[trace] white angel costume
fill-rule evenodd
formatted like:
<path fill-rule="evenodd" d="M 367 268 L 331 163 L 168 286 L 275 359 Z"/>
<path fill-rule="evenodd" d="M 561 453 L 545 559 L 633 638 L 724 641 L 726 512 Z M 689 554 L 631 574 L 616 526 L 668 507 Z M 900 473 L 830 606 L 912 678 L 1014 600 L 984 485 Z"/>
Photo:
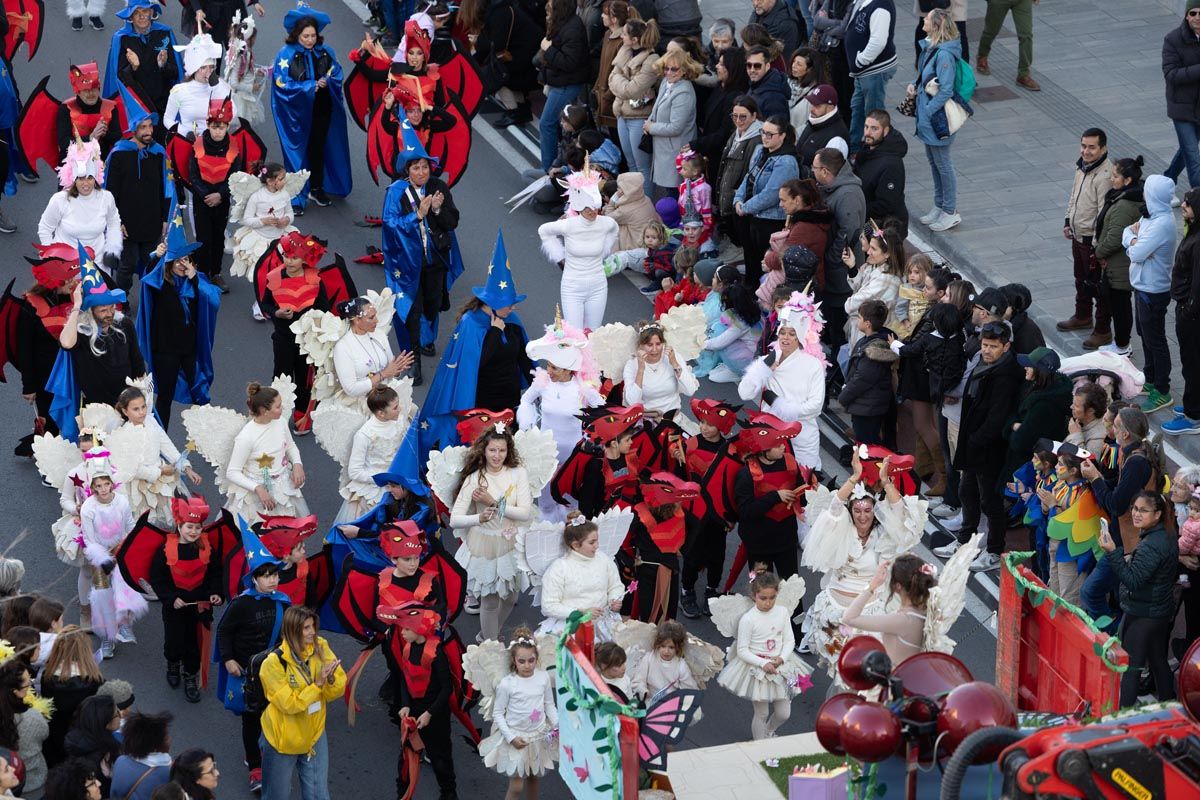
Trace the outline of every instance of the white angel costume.
<path fill-rule="evenodd" d="M 293 224 L 294 214 L 291 203 L 308 180 L 310 173 L 306 170 L 286 174 L 283 187 L 279 191 L 271 192 L 256 175 L 239 171 L 231 175 L 229 184 L 232 205 L 229 219 L 238 223 L 238 227 L 226 241 L 226 248 L 233 256 L 230 271 L 232 275 L 245 277 L 253 282 L 255 266 L 274 241 L 297 229 Z M 262 222 L 265 217 L 286 218 L 287 224 L 282 228 Z"/>
<path fill-rule="evenodd" d="M 186 79 L 175 85 L 170 91 L 162 121 L 163 126 L 168 129 L 175 127 L 177 133 L 182 136 L 192 135 L 199 136 L 206 130 L 209 105 L 211 100 L 220 100 L 231 96 L 232 90 L 228 83 L 218 77 L 215 85 L 193 79 L 193 75 L 204 66 L 214 65 L 223 56 L 223 47 L 215 42 L 210 34 L 197 34 L 185 45 L 175 45 L 173 49 L 182 54 Z M 233 102 L 234 128 L 240 114 L 237 104 Z"/>
<path fill-rule="evenodd" d="M 778 312 L 779 326 L 793 328 L 799 340 L 799 349 L 786 356 L 782 356 L 778 343 L 774 343 L 775 357 L 773 365 L 766 364 L 766 356 L 755 359 L 747 368 L 738 386 L 738 393 L 743 401 L 759 402 L 762 411 L 771 413 L 785 421 L 800 421 L 802 426 L 801 432 L 791 440 L 794 455 L 799 464 L 816 469 L 821 469 L 819 418 L 825 399 L 825 374 L 826 364 L 820 344 L 820 333 L 824 324 L 819 307 L 810 296 L 795 291 L 785 307 Z M 772 392 L 773 398 L 764 397 L 764 392 Z"/>
<path fill-rule="evenodd" d="M 780 583 L 775 606 L 768 612 L 759 611 L 752 599 L 743 595 L 727 595 L 709 600 L 713 621 L 719 632 L 735 640 L 726 652 L 726 664 L 717 679 L 718 683 L 735 695 L 754 702 L 774 703 L 788 700 L 801 693 L 800 677 L 810 675 L 813 669 L 796 655 L 791 619 L 805 591 L 804 578 L 795 575 Z M 773 674 L 764 671 L 763 666 L 773 658 L 779 658 L 784 661 Z"/>
<path fill-rule="evenodd" d="M 894 505 L 884 498 L 874 504 L 875 524 L 865 541 L 860 539 L 847 506 L 825 487 L 819 486 L 810 499 L 807 511 L 814 519 L 802 556 L 802 565 L 823 574 L 821 591 L 805 614 L 803 625 L 804 642 L 826 666 L 831 676 L 836 672 L 836 661 L 846 637 L 839 630 L 843 614 L 857 596 L 867 589 L 880 563 L 911 551 L 920 541 L 928 515 L 928 502 L 916 496 L 906 496 Z"/>
<path fill-rule="evenodd" d="M 387 471 L 403 439 L 409 423 L 402 404 L 401 416 L 397 420 L 383 421 L 372 414 L 353 435 L 348 460 L 342 472 L 344 483 L 339 489 L 344 499 L 335 519 L 335 523 L 348 522 L 361 518 L 379 502 L 385 491 L 374 483 L 373 476 L 378 473 Z"/>
<path fill-rule="evenodd" d="M 256 65 L 252 48 L 249 41 L 254 35 L 256 27 L 253 17 L 239 9 L 233 16 L 223 67 L 223 78 L 231 88 L 233 100 L 241 118 L 253 125 L 265 119 L 261 96 L 267 83 L 269 67 Z"/>
<path fill-rule="evenodd" d="M 627 652 L 627 668 L 626 672 L 633 694 L 648 701 L 660 692 L 682 689 L 704 690 L 709 681 L 721 672 L 726 660 L 722 649 L 688 633 L 684 646 L 683 655 L 664 661 L 653 647 L 657 632 L 657 625 L 630 619 L 619 626 L 614 640 Z M 692 721 L 697 722 L 703 717 L 698 709 Z"/>
<path fill-rule="evenodd" d="M 511 671 L 511 658 L 508 648 L 496 640 L 488 640 L 468 647 L 463 658 L 463 674 L 480 693 L 479 711 L 483 719 L 493 721 L 492 733 L 478 746 L 485 765 L 505 775 L 522 777 L 539 776 L 552 769 L 558 754 L 558 742 L 551 733 L 558 725 L 553 676 L 547 670 L 553 669 L 555 658 L 554 642 L 538 638 L 538 666 L 531 678 L 521 678 Z M 517 737 L 524 738 L 529 746 L 519 750 L 510 744 Z"/>
<path fill-rule="evenodd" d="M 59 436 L 44 434 L 34 438 L 32 446 L 34 459 L 39 471 L 46 481 L 59 488 L 60 504 L 62 515 L 51 527 L 57 557 L 69 566 L 83 567 L 87 562 L 81 549 L 82 535 L 79 520 L 80 510 L 89 493 L 86 465 L 86 461 L 77 446 Z M 81 583 L 80 603 L 88 604 L 88 596 Z"/>
<path fill-rule="evenodd" d="M 142 425 L 126 421 L 106 438 L 105 445 L 112 455 L 113 464 L 123 478 L 123 486 L 136 519 L 149 510 L 151 522 L 170 528 L 174 523 L 170 503 L 187 460 L 174 445 L 152 414 L 148 413 Z M 174 474 L 164 475 L 161 471 L 166 464 L 177 468 Z M 147 394 L 147 406 L 152 409 L 153 398 Z"/>
<path fill-rule="evenodd" d="M 456 559 L 466 570 L 468 577 L 467 592 L 476 596 L 498 595 L 502 598 L 512 598 L 529 587 L 528 577 L 519 565 L 515 543 L 520 524 L 532 520 L 532 500 L 530 483 L 525 468 L 518 466 L 493 472 L 485 468 L 465 477 L 452 507 L 450 525 L 463 544 L 456 553 Z M 472 494 L 477 487 L 483 489 L 504 507 L 487 522 L 480 522 L 480 513 L 486 508 L 472 500 Z"/>

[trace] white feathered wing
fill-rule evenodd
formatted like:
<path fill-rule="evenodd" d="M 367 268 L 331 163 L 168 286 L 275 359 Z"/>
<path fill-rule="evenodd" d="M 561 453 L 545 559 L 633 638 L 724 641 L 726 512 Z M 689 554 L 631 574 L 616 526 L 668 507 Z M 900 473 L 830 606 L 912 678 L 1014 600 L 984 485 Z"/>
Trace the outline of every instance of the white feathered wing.
<path fill-rule="evenodd" d="M 467 446 L 457 445 L 437 450 L 431 450 L 428 457 L 426 477 L 432 492 L 447 508 L 452 508 L 462 481 L 462 470 L 468 450 Z"/>
<path fill-rule="evenodd" d="M 614 633 L 614 641 L 627 652 L 627 672 L 632 672 L 642 658 L 649 657 L 653 652 L 657 626 L 653 624 L 631 619 L 620 624 Z M 725 656 L 721 649 L 702 640 L 689 633 L 684 648 L 684 660 L 700 688 L 704 689 L 707 681 L 716 676 L 724 666 Z"/>
<path fill-rule="evenodd" d="M 691 361 L 696 359 L 705 346 L 707 323 L 703 309 L 698 305 L 680 305 L 672 308 L 658 319 L 664 330 L 665 340 L 682 361 Z"/>
<path fill-rule="evenodd" d="M 468 646 L 463 658 L 462 666 L 465 678 L 479 691 L 481 696 L 478 709 L 484 719 L 490 721 L 493 717 L 495 693 L 499 683 L 511 670 L 511 662 L 508 649 L 498 641 L 489 639 L 481 643 Z M 554 672 L 555 651 L 552 637 L 538 637 L 539 668 L 549 671 L 553 685 Z"/>
<path fill-rule="evenodd" d="M 949 631 L 965 607 L 968 580 L 971 574 L 969 567 L 981 551 L 984 534 L 976 533 L 946 563 L 939 578 L 937 586 L 932 589 L 927 603 L 923 650 L 947 653 L 952 653 L 956 643 L 949 635 Z"/>
<path fill-rule="evenodd" d="M 558 469 L 557 446 L 552 431 L 538 428 L 517 430 L 513 437 L 517 452 L 520 456 L 521 464 L 526 470 L 531 496 L 537 498 Z"/>
<path fill-rule="evenodd" d="M 539 521 L 519 530 L 515 540 L 515 546 L 519 567 L 530 574 L 531 579 L 536 585 L 540 585 L 541 579 L 552 563 L 567 554 L 563 539 L 563 525 L 551 522 Z"/>
<path fill-rule="evenodd" d="M 621 381 L 625 365 L 635 353 L 637 335 L 634 328 L 623 323 L 608 323 L 593 331 L 588 337 L 597 366 L 604 375 L 615 382 Z"/>
<path fill-rule="evenodd" d="M 708 604 L 713 624 L 722 635 L 728 638 L 735 638 L 740 618 L 755 605 L 749 596 L 738 594 L 729 594 L 709 599 Z M 797 607 L 805 595 L 806 587 L 804 579 L 797 574 L 781 582 L 776 602 L 788 610 L 790 615 L 794 615 Z"/>
<path fill-rule="evenodd" d="M 103 434 L 107 434 L 121 425 L 123 421 L 121 417 L 111 405 L 100 403 L 90 403 L 83 406 L 78 414 L 77 419 L 80 429 L 91 428 L 99 431 Z"/>
<path fill-rule="evenodd" d="M 82 460 L 81 450 L 74 444 L 58 435 L 44 434 L 34 438 L 32 445 L 34 461 L 43 478 L 57 489 L 61 489 L 70 471 L 80 464 Z"/>

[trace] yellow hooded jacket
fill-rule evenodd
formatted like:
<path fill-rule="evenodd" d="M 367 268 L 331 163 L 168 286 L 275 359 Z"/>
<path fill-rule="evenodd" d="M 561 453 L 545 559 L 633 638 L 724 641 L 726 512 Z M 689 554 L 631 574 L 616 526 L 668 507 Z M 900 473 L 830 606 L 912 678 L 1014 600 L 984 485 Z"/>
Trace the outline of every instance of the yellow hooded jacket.
<path fill-rule="evenodd" d="M 267 741 L 279 754 L 304 755 L 311 753 L 325 729 L 327 703 L 342 695 L 346 684 L 346 674 L 340 665 L 330 676 L 330 681 L 322 686 L 316 684 L 324 664 L 336 659 L 326 640 L 318 635 L 314 647 L 305 654 L 303 663 L 307 670 L 301 667 L 286 640 L 280 646 L 282 657 L 268 657 L 262 663 L 260 677 L 268 706 L 262 716 L 262 730 Z"/>

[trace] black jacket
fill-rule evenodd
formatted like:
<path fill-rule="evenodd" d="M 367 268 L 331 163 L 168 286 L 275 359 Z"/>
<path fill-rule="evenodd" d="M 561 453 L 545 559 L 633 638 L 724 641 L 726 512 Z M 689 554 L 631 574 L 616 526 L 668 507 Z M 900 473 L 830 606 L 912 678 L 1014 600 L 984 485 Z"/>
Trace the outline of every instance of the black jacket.
<path fill-rule="evenodd" d="M 1165 85 L 1167 114 L 1170 119 L 1189 122 L 1200 122 L 1200 39 L 1193 35 L 1185 18 L 1179 26 L 1164 37 L 1162 49 L 1161 62 Z"/>
<path fill-rule="evenodd" d="M 735 130 L 730 116 L 734 102 L 745 90 L 726 88 L 719 84 L 710 91 L 704 104 L 703 113 L 697 120 L 700 133 L 690 144 L 693 150 L 704 156 L 707 161 L 708 172 L 706 176 L 710 184 L 715 186 L 717 173 L 724 146 Z"/>
<path fill-rule="evenodd" d="M 776 521 L 765 516 L 780 502 L 777 493 L 771 492 L 756 497 L 753 475 L 748 466 L 742 466 L 735 477 L 734 494 L 739 516 L 738 533 L 750 553 L 769 553 L 783 551 L 797 545 L 797 522 L 795 516 L 790 514 L 781 521 Z M 761 464 L 764 474 L 784 470 L 785 461 L 781 459 L 771 464 Z"/>
<path fill-rule="evenodd" d="M 767 68 L 764 76 L 757 82 L 752 82 L 746 93 L 755 100 L 759 107 L 758 118 L 765 121 L 770 117 L 776 115 L 787 116 L 789 109 L 790 89 L 784 75 L 777 70 Z"/>
<path fill-rule="evenodd" d="M 893 366 L 899 358 L 889 347 L 883 332 L 863 336 L 854 346 L 849 357 L 846 381 L 838 399 L 849 414 L 864 416 L 877 416 L 886 414 L 895 401 L 892 378 Z"/>
<path fill-rule="evenodd" d="M 506 62 L 509 76 L 505 85 L 515 92 L 527 91 L 537 88 L 537 71 L 533 64 L 533 58 L 537 54 L 542 34 L 541 27 L 511 0 L 493 0 L 488 5 L 484 21 L 484 28 L 476 42 L 475 61 L 481 65 L 485 65 L 493 49 L 499 53 L 507 51 L 512 59 Z"/>
<path fill-rule="evenodd" d="M 860 179 L 867 206 L 867 217 L 882 225 L 887 218 L 896 219 L 900 225 L 901 237 L 907 236 L 908 226 L 908 213 L 905 201 L 905 175 L 904 158 L 908 151 L 907 141 L 897 129 L 892 128 L 880 143 L 874 147 L 860 149 L 853 168 Z"/>
<path fill-rule="evenodd" d="M 141 89 L 144 95 L 152 101 L 160 115 L 165 109 L 170 89 L 184 77 L 178 74 L 177 64 L 169 37 L 169 31 L 154 29 L 147 34 L 144 42 L 139 35 L 121 35 L 113 45 L 117 50 L 118 78 L 127 85 Z M 126 49 L 133 50 L 139 61 L 139 67 L 134 69 L 126 58 Z M 159 68 L 157 58 L 164 48 L 168 55 L 163 66 Z"/>
<path fill-rule="evenodd" d="M 165 194 L 163 163 L 166 153 L 148 153 L 141 150 L 119 149 L 110 154 L 106 167 L 104 188 L 111 192 L 119 213 L 127 241 L 156 243 L 162 239 L 164 232 L 163 226 L 170 211 L 170 203 Z"/>
<path fill-rule="evenodd" d="M 1172 299 L 1181 305 L 1177 311 L 1186 309 L 1189 317 L 1193 318 L 1200 309 L 1200 270 L 1197 265 L 1200 260 L 1200 224 L 1192 224 L 1176 250 L 1171 276 L 1170 294 Z"/>
<path fill-rule="evenodd" d="M 1130 559 L 1126 561 L 1124 550 L 1120 547 L 1106 555 L 1107 563 L 1120 583 L 1120 606 L 1126 614 L 1144 618 L 1169 619 L 1175 616 L 1174 588 L 1179 574 L 1177 538 L 1160 525 L 1150 531 L 1143 533 Z M 1169 505 L 1166 513 L 1171 513 Z"/>
<path fill-rule="evenodd" d="M 1011 348 L 996 363 L 987 366 L 980 360 L 967 380 L 963 398 L 958 443 L 953 464 L 956 469 L 972 469 L 991 464 L 999 469 L 1004 460 L 1006 445 L 1002 432 L 1005 422 L 1009 420 L 1016 406 L 1024 376 Z"/>
<path fill-rule="evenodd" d="M 217 648 L 220 661 L 236 660 L 244 669 L 255 654 L 262 652 L 277 643 L 268 641 L 275 624 L 277 601 L 270 598 L 243 594 L 233 598 L 221 619 L 216 632 Z M 282 603 L 285 609 L 288 603 Z"/>
<path fill-rule="evenodd" d="M 542 83 L 551 87 L 564 87 L 589 82 L 591 60 L 585 26 L 577 14 L 568 19 L 550 38 L 552 43 L 545 51 L 541 51 Z"/>
<path fill-rule="evenodd" d="M 760 15 L 752 11 L 748 19 L 748 24 L 757 23 L 763 25 L 771 35 L 782 44 L 785 57 L 789 57 L 808 37 L 805 23 L 795 10 L 783 0 L 777 0 L 771 10 L 764 14 Z"/>
<path fill-rule="evenodd" d="M 187 358 L 193 357 L 197 349 L 196 323 L 198 319 L 200 292 L 197 276 L 186 280 L 192 284 L 192 297 L 185 301 L 180 295 L 173 275 L 168 271 L 163 280 L 161 289 L 146 288 L 154 297 L 154 312 L 150 321 L 152 354 L 173 354 Z M 184 313 L 184 302 L 188 305 L 188 314 Z"/>
<path fill-rule="evenodd" d="M 814 124 L 810 121 L 802 131 L 798 132 L 796 147 L 802 171 L 805 176 L 810 175 L 813 160 L 817 151 L 826 147 L 833 138 L 840 137 L 849 143 L 850 137 L 847 125 L 839 113 L 833 113 L 829 119 Z"/>
<path fill-rule="evenodd" d="M 1012 345 L 1011 349 L 1014 353 L 1027 355 L 1039 347 L 1045 346 L 1044 336 L 1037 324 L 1025 311 L 1015 312 L 1010 320 L 1012 331 Z"/>
<path fill-rule="evenodd" d="M 53 701 L 55 711 L 49 722 L 50 736 L 43 742 L 43 750 L 48 766 L 52 767 L 62 762 L 65 757 L 64 741 L 79 705 L 86 699 L 96 694 L 101 682 L 80 677 L 60 678 L 43 674 L 42 683 L 42 697 Z"/>
<path fill-rule="evenodd" d="M 76 376 L 76 383 L 86 402 L 115 403 L 119 395 L 126 387 L 125 378 L 138 378 L 146 374 L 145 362 L 138 346 L 136 332 L 132 318 L 127 315 L 114 321 L 108 332 L 96 341 L 101 354 L 97 355 L 92 351 L 89 338 L 81 333 L 74 347 L 70 351 Z"/>

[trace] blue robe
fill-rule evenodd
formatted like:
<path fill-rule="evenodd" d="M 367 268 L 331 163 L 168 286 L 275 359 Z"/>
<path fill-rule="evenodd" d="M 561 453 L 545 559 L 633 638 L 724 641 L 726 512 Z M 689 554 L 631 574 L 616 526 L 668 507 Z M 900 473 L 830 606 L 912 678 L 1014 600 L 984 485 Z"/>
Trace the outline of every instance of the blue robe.
<path fill-rule="evenodd" d="M 211 661 L 217 665 L 216 696 L 231 711 L 239 707 L 244 709 L 244 674 L 235 678 L 228 671 L 223 660 L 221 660 L 217 638 L 214 634 L 212 641 L 212 649 Z M 292 603 L 288 595 L 278 590 L 270 594 L 259 592 L 253 585 L 252 580 L 248 574 L 244 579 L 252 583 L 242 594 L 254 597 L 271 599 L 277 603 L 277 614 L 276 627 L 281 629 L 282 614 Z M 276 646 L 279 639 L 278 634 L 273 642 L 268 643 L 270 647 Z"/>
<path fill-rule="evenodd" d="M 308 167 L 307 149 L 318 79 L 325 76 L 332 101 L 332 111 L 324 151 L 325 159 L 323 188 L 329 195 L 347 197 L 352 191 L 352 177 L 343 94 L 343 72 L 332 49 L 322 44 L 309 51 L 297 43 L 284 45 L 275 58 L 271 99 L 271 106 L 283 154 L 283 161 L 289 173 Z M 332 60 L 332 67 L 326 75 L 316 75 L 313 54 L 323 50 Z M 288 67 L 293 59 L 301 59 L 307 63 L 305 80 L 293 80 Z M 293 201 L 293 205 L 302 209 L 307 205 L 308 183 Z"/>
<path fill-rule="evenodd" d="M 170 53 L 176 61 L 177 73 L 181 78 L 185 75 L 182 54 L 173 49 L 178 44 L 174 31 L 170 26 L 152 20 L 148 33 L 144 35 L 137 34 L 132 22 L 127 22 L 119 29 L 113 32 L 110 42 L 110 48 L 106 64 L 101 96 L 110 98 L 119 94 L 120 81 L 118 75 L 120 50 L 119 43 L 122 36 L 138 37 L 145 41 L 150 32 L 157 31 L 166 31 L 171 48 Z"/>
<path fill-rule="evenodd" d="M 13 79 L 11 65 L 9 61 L 0 57 L 0 136 L 9 152 L 9 173 L 3 189 L 5 195 L 14 195 L 18 189 L 17 172 L 27 171 L 25 160 L 18 147 L 18 138 L 15 134 L 15 130 L 21 110 L 21 103 Z"/>
<path fill-rule="evenodd" d="M 45 388 L 52 396 L 49 414 L 58 426 L 62 437 L 70 441 L 78 441 L 79 430 L 76 418 L 79 412 L 79 392 L 70 351 L 64 349 L 60 349 Z"/>
<path fill-rule="evenodd" d="M 195 290 L 200 296 L 197 306 L 196 335 L 196 365 L 194 382 L 189 384 L 184 373 L 180 371 L 174 391 L 174 401 L 185 404 L 205 405 L 210 403 L 210 389 L 214 376 L 212 353 L 221 294 L 203 273 L 198 272 L 194 291 L 190 281 L 176 282 L 177 288 L 181 286 L 181 299 L 190 298 Z M 156 293 L 162 290 L 164 278 L 175 279 L 166 275 L 166 257 L 160 259 L 156 267 L 141 279 L 139 292 L 140 297 L 135 325 L 138 343 L 148 372 L 153 375 L 153 359 L 152 324 Z M 168 387 L 157 387 L 159 391 L 166 391 Z"/>

